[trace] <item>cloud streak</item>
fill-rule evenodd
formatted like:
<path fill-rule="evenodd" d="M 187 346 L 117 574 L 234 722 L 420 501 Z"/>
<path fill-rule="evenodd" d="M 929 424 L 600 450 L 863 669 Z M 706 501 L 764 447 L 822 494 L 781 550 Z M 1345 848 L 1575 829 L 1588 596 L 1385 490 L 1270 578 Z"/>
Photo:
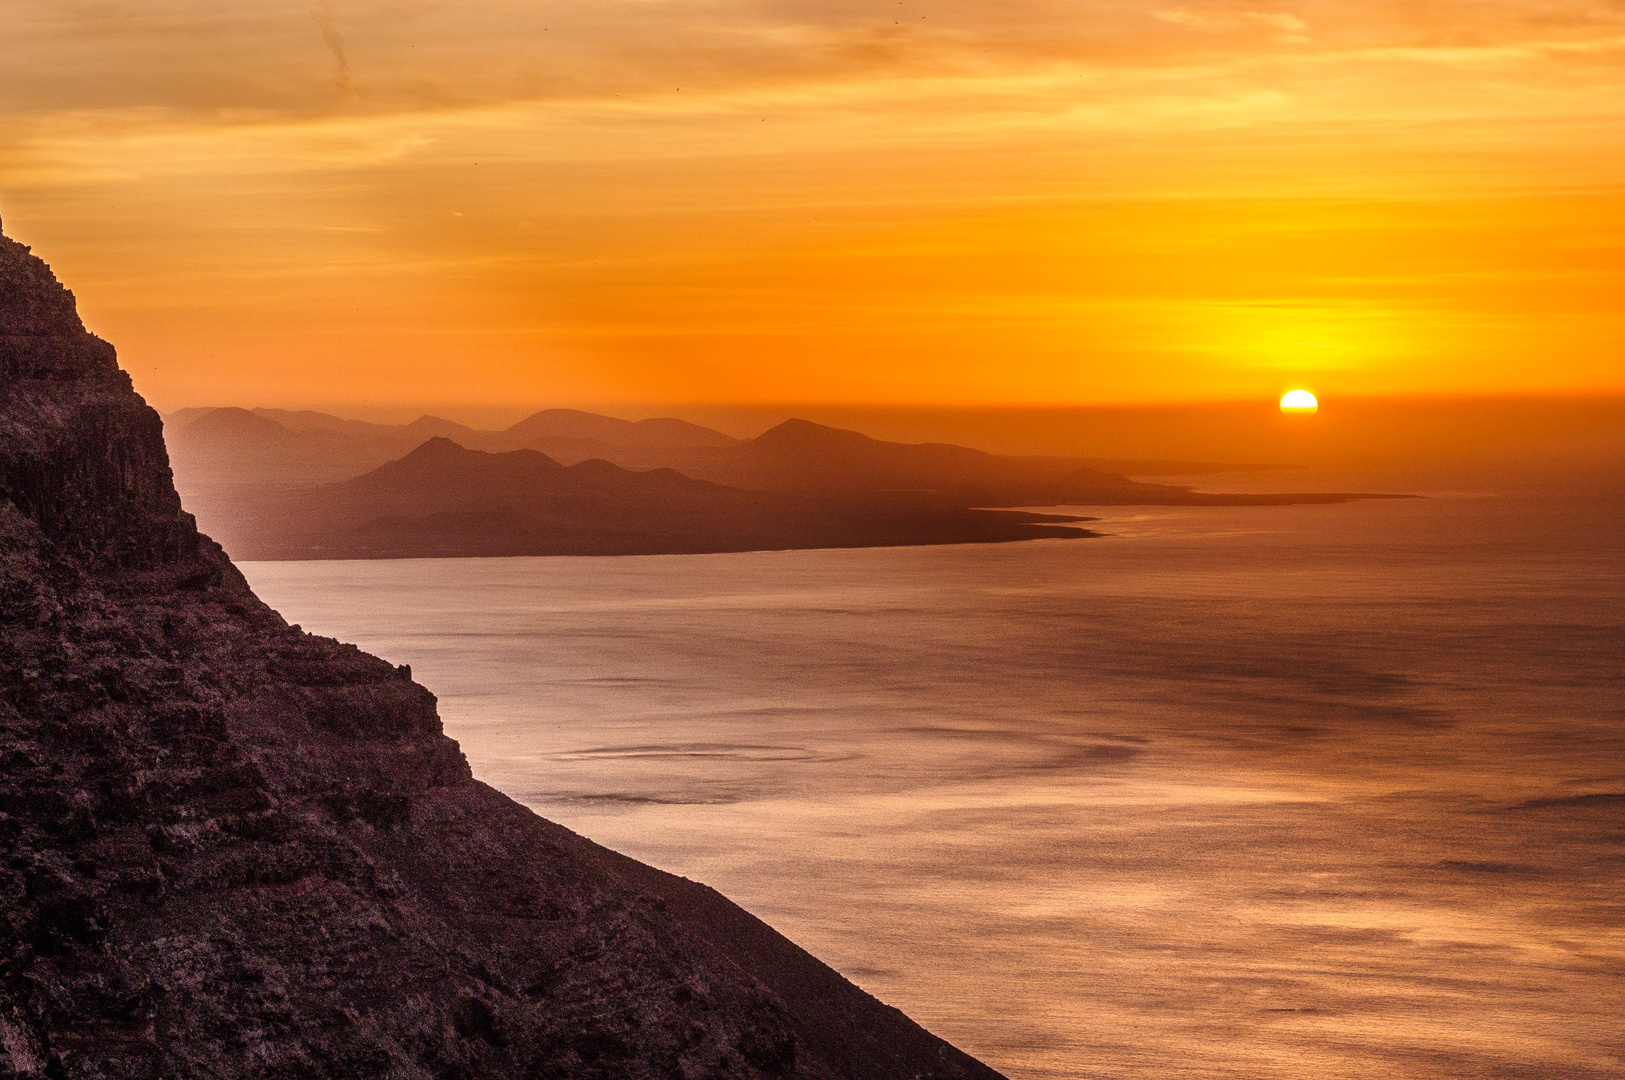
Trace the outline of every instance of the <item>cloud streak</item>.
<path fill-rule="evenodd" d="M 1207 30 L 1226 30 L 1256 26 L 1275 30 L 1279 41 L 1286 43 L 1308 43 L 1311 39 L 1307 33 L 1308 25 L 1301 17 L 1285 12 L 1271 12 L 1247 11 L 1210 13 L 1191 9 L 1174 9 L 1154 11 L 1154 16 L 1161 21 Z"/>
<path fill-rule="evenodd" d="M 326 46 L 332 54 L 335 65 L 334 82 L 345 102 L 354 103 L 360 98 L 354 86 L 352 72 L 345 50 L 343 40 L 336 27 L 334 14 L 329 0 L 320 0 L 312 15 L 319 28 Z"/>

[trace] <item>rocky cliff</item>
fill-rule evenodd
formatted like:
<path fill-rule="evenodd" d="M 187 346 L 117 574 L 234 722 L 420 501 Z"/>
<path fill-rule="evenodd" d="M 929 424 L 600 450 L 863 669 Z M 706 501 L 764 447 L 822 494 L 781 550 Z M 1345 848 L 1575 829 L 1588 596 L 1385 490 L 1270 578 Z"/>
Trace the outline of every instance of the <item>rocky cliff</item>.
<path fill-rule="evenodd" d="M 991 1077 L 997 1075 L 873 999 L 713 891 L 623 858 L 538 817 L 472 778 L 457 745 L 443 735 L 433 697 L 400 667 L 290 626 L 255 597 L 215 543 L 198 533 L 173 490 L 157 415 L 134 393 L 110 346 L 83 330 L 70 295 L 26 248 L 0 237 L 0 996 L 0 1077 L 436 1077 Z"/>

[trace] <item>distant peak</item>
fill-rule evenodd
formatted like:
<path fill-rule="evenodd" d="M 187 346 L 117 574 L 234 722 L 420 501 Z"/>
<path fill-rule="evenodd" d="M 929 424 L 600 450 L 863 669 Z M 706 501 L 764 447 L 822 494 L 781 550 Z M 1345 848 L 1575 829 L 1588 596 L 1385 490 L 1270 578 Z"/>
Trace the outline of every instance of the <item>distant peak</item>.
<path fill-rule="evenodd" d="M 429 414 L 423 414 L 405 427 L 409 430 L 448 429 L 463 431 L 471 430 L 465 425 Z"/>
<path fill-rule="evenodd" d="M 634 428 L 632 422 L 573 409 L 554 408 L 537 411 L 506 429 L 509 435 L 548 435 L 570 437 L 601 437 L 607 432 L 623 432 Z"/>
<path fill-rule="evenodd" d="M 256 435 L 265 435 L 279 437 L 292 437 L 295 433 L 283 424 L 250 410 L 238 407 L 221 407 L 207 410 L 189 420 L 181 421 L 180 428 L 190 436 L 215 435 L 241 437 Z"/>
<path fill-rule="evenodd" d="M 544 454 L 532 449 L 523 449 L 498 453 L 468 448 L 446 436 L 436 436 L 426 440 L 404 456 L 380 468 L 386 469 L 404 464 L 445 463 L 454 461 L 516 464 L 523 467 L 555 469 L 563 469 L 560 464 Z"/>
<path fill-rule="evenodd" d="M 466 455 L 474 452 L 445 436 L 433 436 L 408 453 L 407 458 L 424 457 L 440 457 L 454 455 Z"/>
<path fill-rule="evenodd" d="M 567 408 L 550 408 L 536 411 L 525 419 L 534 420 L 540 418 L 561 417 L 584 418 L 596 420 L 616 419 L 582 410 Z"/>
<path fill-rule="evenodd" d="M 586 475 L 630 475 L 632 471 L 612 462 L 599 458 L 590 458 L 567 467 L 570 472 Z"/>
<path fill-rule="evenodd" d="M 871 444 L 877 441 L 860 432 L 828 426 L 798 418 L 791 418 L 768 430 L 752 441 L 768 444 L 828 445 L 832 444 L 851 445 Z"/>

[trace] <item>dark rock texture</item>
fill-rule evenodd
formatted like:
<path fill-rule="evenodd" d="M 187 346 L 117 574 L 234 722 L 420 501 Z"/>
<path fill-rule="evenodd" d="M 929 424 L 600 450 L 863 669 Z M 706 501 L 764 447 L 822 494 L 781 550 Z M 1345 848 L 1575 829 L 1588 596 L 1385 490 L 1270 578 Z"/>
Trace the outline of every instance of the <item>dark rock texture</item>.
<path fill-rule="evenodd" d="M 543 1077 L 991 1077 L 997 1075 L 874 1000 L 713 891 L 599 848 L 473 780 L 457 745 L 443 735 L 432 696 L 401 670 L 352 647 L 301 633 L 256 599 L 216 544 L 197 533 L 174 494 L 157 416 L 135 395 L 110 346 L 83 331 L 70 296 L 21 244 L 0 242 L 0 1077 L 538 1078 Z"/>

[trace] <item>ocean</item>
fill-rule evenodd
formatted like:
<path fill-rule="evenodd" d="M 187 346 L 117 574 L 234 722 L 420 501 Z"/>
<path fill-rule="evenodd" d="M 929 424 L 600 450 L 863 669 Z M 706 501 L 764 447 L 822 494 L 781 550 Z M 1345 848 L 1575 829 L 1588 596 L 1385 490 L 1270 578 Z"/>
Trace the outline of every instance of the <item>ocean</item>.
<path fill-rule="evenodd" d="M 623 853 L 714 886 L 871 992 L 1016 1080 L 1095 1078 L 1618 1078 L 1625 1070 L 1625 512 L 1617 501 L 1437 493 L 1425 499 L 1282 508 L 1091 508 L 1105 539 L 995 545 L 681 556 L 242 564 L 256 591 L 290 620 L 413 667 L 481 778 L 546 816 Z"/>

